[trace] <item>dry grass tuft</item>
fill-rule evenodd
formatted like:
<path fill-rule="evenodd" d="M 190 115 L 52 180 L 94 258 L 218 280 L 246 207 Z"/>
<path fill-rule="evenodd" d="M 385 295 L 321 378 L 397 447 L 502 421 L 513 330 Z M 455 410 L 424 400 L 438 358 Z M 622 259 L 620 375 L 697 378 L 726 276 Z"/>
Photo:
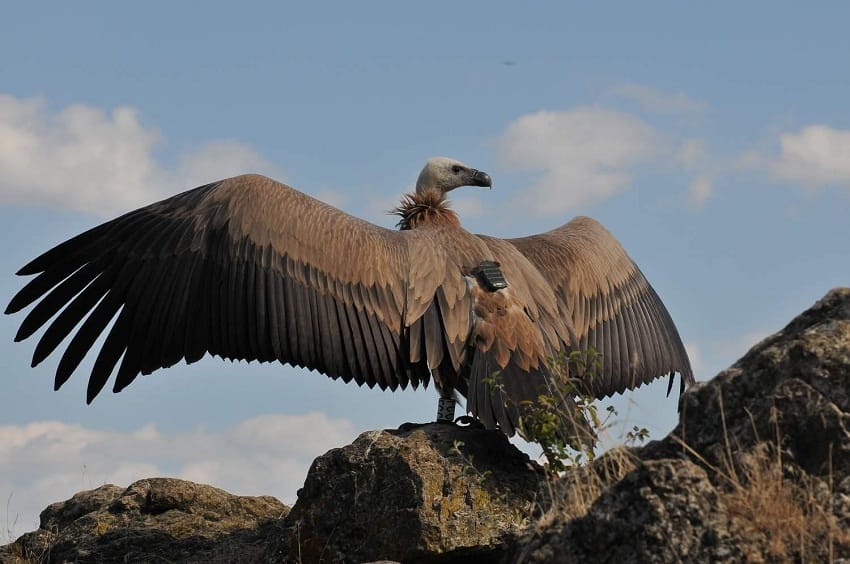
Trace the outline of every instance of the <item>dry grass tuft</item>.
<path fill-rule="evenodd" d="M 824 561 L 833 562 L 836 545 L 842 546 L 845 552 L 850 546 L 850 532 L 841 526 L 833 509 L 833 487 L 830 461 L 830 473 L 828 483 L 816 477 L 810 476 L 794 465 L 784 463 L 781 436 L 775 412 L 771 415 L 775 436 L 772 440 L 759 440 L 755 422 L 750 420 L 758 443 L 747 450 L 736 443 L 734 452 L 726 425 L 722 395 L 718 397 L 724 436 L 724 447 L 719 467 L 708 462 L 701 454 L 678 438 L 674 437 L 682 446 L 685 452 L 708 469 L 714 475 L 712 481 L 720 486 L 718 492 L 721 501 L 742 527 L 759 533 L 765 540 L 766 556 L 783 561 L 817 562 Z"/>
<path fill-rule="evenodd" d="M 637 467 L 638 461 L 630 450 L 624 447 L 619 447 L 610 450 L 596 460 L 552 476 L 547 482 L 548 508 L 535 523 L 536 527 L 544 528 L 556 519 L 562 519 L 568 521 L 580 518 L 587 514 L 592 505 L 605 490 L 623 479 L 626 475 Z"/>
<path fill-rule="evenodd" d="M 842 526 L 833 508 L 834 492 L 831 470 L 828 478 L 808 475 L 788 458 L 787 452 L 783 450 L 783 438 L 773 416 L 775 436 L 768 440 L 759 439 L 756 432 L 756 442 L 744 448 L 727 429 L 723 403 L 720 397 L 719 413 L 723 427 L 723 442 L 710 463 L 703 454 L 674 436 L 683 448 L 683 454 L 706 469 L 716 489 L 720 505 L 724 507 L 740 533 L 761 548 L 763 558 L 771 561 L 834 562 L 836 553 L 845 554 L 850 550 L 850 531 Z M 600 458 L 571 465 L 567 472 L 550 472 L 545 510 L 540 512 L 533 526 L 539 532 L 554 524 L 568 522 L 585 516 L 603 492 L 621 480 L 641 462 L 629 448 L 621 447 L 610 450 Z"/>
<path fill-rule="evenodd" d="M 783 560 L 818 561 L 825 557 L 832 561 L 833 549 L 836 543 L 847 544 L 850 540 L 850 533 L 840 527 L 831 509 L 832 500 L 831 489 L 818 480 L 803 476 L 792 480 L 786 477 L 783 467 L 781 450 L 770 443 L 762 443 L 759 448 L 739 460 L 741 467 L 740 478 L 730 482 L 728 490 L 719 492 L 731 515 L 739 519 L 744 526 L 760 533 L 766 541 L 767 556 Z"/>

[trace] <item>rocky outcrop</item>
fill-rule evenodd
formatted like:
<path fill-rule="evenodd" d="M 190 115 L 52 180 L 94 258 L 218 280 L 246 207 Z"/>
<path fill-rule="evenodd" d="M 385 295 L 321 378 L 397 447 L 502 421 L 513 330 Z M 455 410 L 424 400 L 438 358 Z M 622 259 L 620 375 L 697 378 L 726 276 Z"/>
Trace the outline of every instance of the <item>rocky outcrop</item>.
<path fill-rule="evenodd" d="M 300 556 L 305 562 L 365 562 L 384 559 L 412 562 L 461 561 L 471 559 L 478 562 L 499 561 L 504 550 L 524 528 L 544 476 L 541 468 L 507 441 L 502 432 L 440 424 L 428 424 L 408 430 L 374 431 L 362 434 L 349 446 L 332 450 L 314 461 L 295 505 L 286 520 L 289 557 L 294 560 Z"/>
<path fill-rule="evenodd" d="M 628 459 L 635 469 L 601 487 L 584 516 L 571 515 L 556 503 L 548 519 L 539 520 L 518 543 L 509 562 L 607 562 L 826 561 L 850 557 L 850 289 L 835 289 L 777 333 L 757 344 L 741 359 L 712 380 L 695 386 L 682 397 L 680 423 L 666 438 L 629 452 Z M 615 454 L 608 454 L 591 465 L 604 467 Z M 575 487 L 562 486 L 565 501 Z"/>
<path fill-rule="evenodd" d="M 159 478 L 139 481 L 125 489 L 110 485 L 75 495 L 71 500 L 51 505 L 41 515 L 41 528 L 0 550 L 1 562 L 137 562 L 160 561 L 203 562 L 365 562 L 392 559 L 405 562 L 498 562 L 526 526 L 544 475 L 542 469 L 508 441 L 501 432 L 442 424 L 426 424 L 406 430 L 373 431 L 361 434 L 351 445 L 332 450 L 314 461 L 292 511 L 275 499 L 234 496 L 218 489 L 180 480 Z"/>
<path fill-rule="evenodd" d="M 107 562 L 247 562 L 256 560 L 266 549 L 269 529 L 288 513 L 289 508 L 271 496 L 254 497 L 236 496 L 214 487 L 168 478 L 153 478 L 135 482 L 127 488 L 105 485 L 93 490 L 81 492 L 66 501 L 53 504 L 41 513 L 39 530 L 24 535 L 14 543 L 0 549 L 0 562 L 102 563 Z"/>
<path fill-rule="evenodd" d="M 639 463 L 636 469 L 601 493 L 584 517 L 571 519 L 555 508 L 551 521 L 536 525 L 517 546 L 511 562 L 615 562 L 619 563 L 666 562 L 683 562 L 701 559 L 707 562 L 734 562 L 757 561 L 762 551 L 729 516 L 728 509 L 703 468 L 686 460 L 667 459 Z"/>
<path fill-rule="evenodd" d="M 361 562 L 387 560 L 410 562 L 611 562 L 824 561 L 850 559 L 850 289 L 836 289 L 709 382 L 695 386 L 681 397 L 681 421 L 669 436 L 640 448 L 616 449 L 553 480 L 497 432 L 432 424 L 401 430 L 364 432 L 352 445 L 333 450 L 315 460 L 291 513 L 273 498 L 242 498 L 205 486 L 167 479 L 144 480 L 124 489 L 107 485 L 48 508 L 42 515 L 42 527 L 0 550 L 1 561 L 77 561 Z"/>

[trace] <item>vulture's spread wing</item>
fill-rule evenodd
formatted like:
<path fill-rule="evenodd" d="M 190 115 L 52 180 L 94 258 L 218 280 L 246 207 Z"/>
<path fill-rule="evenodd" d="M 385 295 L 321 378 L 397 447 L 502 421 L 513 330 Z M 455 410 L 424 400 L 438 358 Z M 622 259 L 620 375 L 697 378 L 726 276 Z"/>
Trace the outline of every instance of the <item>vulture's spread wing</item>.
<path fill-rule="evenodd" d="M 615 238 L 599 223 L 590 218 L 578 217 L 561 227 L 539 235 L 508 240 L 533 263 L 548 281 L 556 295 L 559 310 L 569 317 L 575 334 L 570 345 L 584 351 L 591 348 L 601 354 L 600 365 L 587 383 L 590 393 L 601 397 L 633 388 L 664 375 L 670 375 L 672 384 L 673 373 L 680 372 L 683 386 L 694 382 L 691 366 L 677 330 L 666 309 L 649 283 Z"/>
<path fill-rule="evenodd" d="M 120 360 L 114 388 L 118 392 L 140 375 L 181 361 L 195 362 L 207 352 L 227 358 L 266 361 L 277 360 L 318 370 L 330 376 L 387 388 L 428 383 L 427 363 L 421 362 L 412 368 L 403 342 L 405 309 L 408 303 L 421 312 L 427 309 L 441 280 L 434 280 L 416 296 L 408 296 L 410 236 L 359 220 L 289 187 L 259 175 L 246 175 L 203 186 L 129 213 L 64 242 L 23 267 L 18 274 L 37 275 L 12 300 L 5 312 L 13 313 L 37 301 L 21 325 L 15 340 L 27 338 L 57 314 L 35 347 L 33 366 L 43 360 L 85 318 L 66 348 L 56 371 L 56 388 L 66 381 L 110 321 L 115 320 L 96 358 L 88 385 L 88 402 L 98 394 Z M 427 249 L 418 250 L 421 270 L 430 268 Z"/>

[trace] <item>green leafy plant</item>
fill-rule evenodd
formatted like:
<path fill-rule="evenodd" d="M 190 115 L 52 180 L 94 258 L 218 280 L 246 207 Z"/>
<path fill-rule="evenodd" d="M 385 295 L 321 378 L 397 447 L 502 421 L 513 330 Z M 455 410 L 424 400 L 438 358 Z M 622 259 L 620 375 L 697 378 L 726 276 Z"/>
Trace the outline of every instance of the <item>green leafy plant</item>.
<path fill-rule="evenodd" d="M 599 436 L 609 428 L 619 412 L 611 405 L 601 409 L 598 401 L 589 391 L 589 384 L 601 367 L 602 354 L 592 348 L 559 354 L 549 360 L 548 370 L 549 378 L 536 399 L 520 401 L 516 406 L 519 416 L 519 429 L 523 438 L 538 443 L 546 458 L 548 471 L 555 473 L 593 461 L 596 457 L 595 448 Z M 492 394 L 502 396 L 506 408 L 513 407 L 505 394 L 501 371 L 496 371 L 481 381 L 490 388 Z M 622 436 L 627 447 L 643 443 L 649 436 L 649 430 L 635 425 Z"/>
<path fill-rule="evenodd" d="M 562 353 L 549 360 L 550 378 L 546 389 L 542 390 L 536 401 L 524 401 L 520 406 L 522 432 L 527 438 L 539 444 L 548 462 L 547 466 L 550 471 L 557 473 L 595 459 L 595 446 L 599 435 L 606 430 L 617 413 L 612 405 L 601 411 L 598 400 L 589 393 L 589 383 L 601 367 L 601 354 L 592 348 L 582 351 L 576 350 L 569 353 Z M 636 426 L 626 435 L 627 443 L 643 442 L 648 436 L 648 430 Z"/>

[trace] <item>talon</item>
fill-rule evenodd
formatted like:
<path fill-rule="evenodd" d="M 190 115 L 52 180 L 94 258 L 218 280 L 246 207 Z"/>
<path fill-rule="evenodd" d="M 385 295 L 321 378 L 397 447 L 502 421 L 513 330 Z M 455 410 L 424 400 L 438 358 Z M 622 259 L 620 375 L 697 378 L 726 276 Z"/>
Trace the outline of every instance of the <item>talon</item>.
<path fill-rule="evenodd" d="M 402 424 L 398 426 L 398 431 L 407 432 L 422 426 L 426 424 L 420 423 L 407 422 Z"/>
<path fill-rule="evenodd" d="M 485 429 L 484 425 L 476 418 L 469 415 L 464 415 L 457 417 L 454 421 L 454 425 L 470 428 Z"/>
<path fill-rule="evenodd" d="M 420 423 L 407 422 L 400 425 L 397 430 L 403 432 L 409 432 L 413 430 L 421 428 L 426 426 L 435 424 L 450 425 L 457 425 L 456 421 L 448 420 L 437 420 L 432 422 Z"/>

